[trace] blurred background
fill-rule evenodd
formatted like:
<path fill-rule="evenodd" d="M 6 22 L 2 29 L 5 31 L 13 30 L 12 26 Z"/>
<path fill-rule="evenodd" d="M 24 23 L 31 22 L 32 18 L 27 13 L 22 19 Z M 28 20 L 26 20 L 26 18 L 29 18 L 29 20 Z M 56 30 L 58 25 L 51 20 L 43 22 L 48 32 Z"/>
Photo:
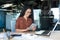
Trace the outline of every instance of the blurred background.
<path fill-rule="evenodd" d="M 32 17 L 33 21 L 33 22 L 37 24 L 37 29 L 35 30 L 52 30 L 52 29 L 56 23 L 59 19 L 59 0 L 0 0 L 0 31 L 3 31 L 4 28 L 6 32 L 8 30 L 14 32 L 15 31 L 15 27 L 16 21 L 20 14 L 21 10 L 23 7 L 24 6 L 28 5 L 32 7 L 33 11 Z M 58 25 L 58 28 L 55 29 L 60 30 L 60 25 Z"/>

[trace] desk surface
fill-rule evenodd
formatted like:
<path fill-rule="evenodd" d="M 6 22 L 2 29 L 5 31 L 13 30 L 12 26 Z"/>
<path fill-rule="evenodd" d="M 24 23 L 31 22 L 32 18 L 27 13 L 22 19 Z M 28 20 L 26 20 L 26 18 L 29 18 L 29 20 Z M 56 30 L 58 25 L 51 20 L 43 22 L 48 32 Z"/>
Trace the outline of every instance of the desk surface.
<path fill-rule="evenodd" d="M 60 31 L 56 31 L 52 32 L 50 36 L 37 36 L 37 38 L 41 37 L 40 38 L 42 37 L 45 38 L 49 38 L 51 40 L 51 39 L 54 40 L 60 40 Z M 31 33 L 29 34 L 34 34 L 34 32 L 27 32 L 27 34 Z M 3 40 L 2 37 L 0 40 Z M 12 38 L 11 40 L 13 40 Z M 18 33 L 18 32 L 17 31 L 17 33 Z M 26 35 L 26 32 L 25 33 Z"/>
<path fill-rule="evenodd" d="M 60 31 L 56 31 L 52 32 L 52 34 L 50 35 L 50 39 L 51 38 L 55 40 L 60 40 Z"/>

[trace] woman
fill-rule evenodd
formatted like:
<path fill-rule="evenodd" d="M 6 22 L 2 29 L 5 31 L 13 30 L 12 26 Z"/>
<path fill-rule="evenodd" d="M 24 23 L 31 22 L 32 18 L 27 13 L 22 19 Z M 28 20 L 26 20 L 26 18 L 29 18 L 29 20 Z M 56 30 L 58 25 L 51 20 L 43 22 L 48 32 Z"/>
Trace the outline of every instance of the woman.
<path fill-rule="evenodd" d="M 29 27 L 32 23 L 32 19 L 30 18 L 32 13 L 31 14 L 32 10 L 29 6 L 25 6 L 22 10 L 19 18 L 17 19 L 16 24 L 16 32 L 22 32 L 30 30 L 29 29 Z M 33 32 L 36 28 L 34 27 L 32 27 Z"/>

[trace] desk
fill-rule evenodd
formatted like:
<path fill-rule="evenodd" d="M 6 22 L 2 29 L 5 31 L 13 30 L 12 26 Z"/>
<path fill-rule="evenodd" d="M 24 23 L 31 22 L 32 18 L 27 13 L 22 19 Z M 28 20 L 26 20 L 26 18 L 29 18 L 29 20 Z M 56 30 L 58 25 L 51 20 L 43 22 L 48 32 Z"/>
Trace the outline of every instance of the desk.
<path fill-rule="evenodd" d="M 50 36 L 38 36 L 35 38 L 40 38 L 38 37 L 43 38 L 41 37 L 45 38 L 48 38 L 49 40 L 53 39 L 51 40 L 60 40 L 60 31 L 56 31 L 52 32 Z M 34 35 L 34 32 L 31 33 L 30 31 L 31 35 L 33 33 Z M 4 38 L 0 39 L 0 40 L 4 40 L 2 39 Z M 10 39 L 10 40 L 14 40 L 12 39 L 14 38 Z M 29 34 L 28 32 L 27 34 Z M 26 34 L 26 33 L 25 32 L 25 34 Z M 25 39 L 24 38 L 24 40 L 25 40 Z"/>
<path fill-rule="evenodd" d="M 50 38 L 56 40 L 60 40 L 60 31 L 56 31 L 52 32 L 52 34 L 50 36 Z"/>

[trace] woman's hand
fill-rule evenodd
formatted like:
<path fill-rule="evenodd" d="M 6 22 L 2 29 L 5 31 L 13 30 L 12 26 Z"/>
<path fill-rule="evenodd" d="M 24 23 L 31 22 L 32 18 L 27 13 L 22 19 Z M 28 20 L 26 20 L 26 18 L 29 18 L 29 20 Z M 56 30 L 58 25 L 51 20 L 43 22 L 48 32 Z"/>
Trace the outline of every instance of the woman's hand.
<path fill-rule="evenodd" d="M 35 31 L 36 29 L 36 27 L 32 27 L 32 31 Z"/>
<path fill-rule="evenodd" d="M 29 30 L 30 28 L 29 27 L 25 29 L 16 29 L 16 32 L 25 32 Z M 32 27 L 32 31 L 35 31 L 36 29 L 36 27 Z"/>
<path fill-rule="evenodd" d="M 30 30 L 35 31 L 36 29 L 36 27 L 34 25 L 33 27 L 29 27 L 26 29 L 27 31 Z"/>

